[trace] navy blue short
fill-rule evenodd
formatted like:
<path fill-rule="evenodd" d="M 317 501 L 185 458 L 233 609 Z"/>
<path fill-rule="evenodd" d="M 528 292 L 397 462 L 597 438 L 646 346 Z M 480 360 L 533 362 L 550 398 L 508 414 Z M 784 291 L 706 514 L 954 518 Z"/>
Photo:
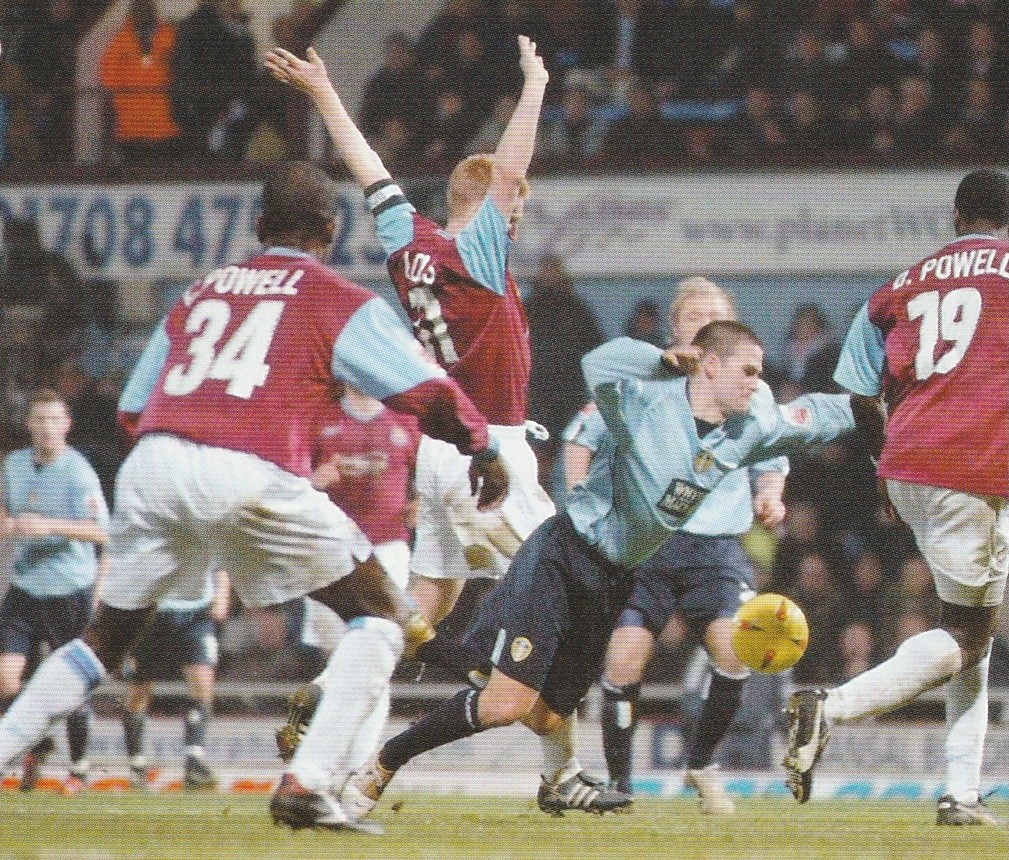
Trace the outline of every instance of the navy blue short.
<path fill-rule="evenodd" d="M 216 666 L 218 662 L 218 643 L 215 623 L 210 617 L 206 608 L 194 611 L 161 610 L 155 613 L 145 628 L 141 638 L 124 662 L 123 675 L 126 680 L 139 683 L 158 680 L 173 680 L 181 678 L 183 666 L 196 665 Z"/>
<path fill-rule="evenodd" d="M 19 654 L 32 658 L 37 657 L 41 644 L 47 644 L 50 649 L 55 649 L 76 638 L 81 634 L 91 617 L 93 594 L 93 588 L 88 588 L 60 597 L 36 597 L 15 586 L 11 586 L 0 605 L 0 642 L 2 646 L 2 653 Z"/>
<path fill-rule="evenodd" d="M 613 627 L 630 594 L 633 578 L 630 571 L 605 559 L 578 535 L 566 513 L 547 519 L 521 546 L 504 578 L 485 599 L 466 639 L 489 655 L 492 663 L 504 674 L 537 691 L 551 710 L 565 717 L 574 711 L 598 677 Z"/>
<path fill-rule="evenodd" d="M 676 532 L 666 541 L 655 554 L 637 569 L 634 587 L 627 606 L 641 614 L 645 627 L 656 636 L 660 634 L 674 613 L 680 611 L 695 634 L 701 636 L 709 624 L 717 618 L 731 617 L 742 603 L 754 593 L 754 570 L 738 539 L 733 537 L 709 537 Z M 628 619 L 622 618 L 618 626 L 625 626 Z"/>

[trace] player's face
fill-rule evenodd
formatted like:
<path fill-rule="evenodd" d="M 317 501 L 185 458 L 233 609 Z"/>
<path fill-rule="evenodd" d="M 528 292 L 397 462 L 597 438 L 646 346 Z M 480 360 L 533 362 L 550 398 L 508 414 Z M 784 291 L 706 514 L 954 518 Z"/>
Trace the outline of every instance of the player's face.
<path fill-rule="evenodd" d="M 725 320 L 734 320 L 735 316 L 730 305 L 723 297 L 716 294 L 705 294 L 699 293 L 688 296 L 683 302 L 677 315 L 671 320 L 674 341 L 673 346 L 687 346 L 691 344 L 698 331 L 710 322 Z"/>
<path fill-rule="evenodd" d="M 724 358 L 719 358 L 712 375 L 712 381 L 715 391 L 715 399 L 721 411 L 727 416 L 746 412 L 749 407 L 751 398 L 758 388 L 763 365 L 763 349 L 753 342 L 742 342 L 734 351 Z"/>
<path fill-rule="evenodd" d="M 66 444 L 66 438 L 71 428 L 71 420 L 67 407 L 61 402 L 54 401 L 33 404 L 30 409 L 26 424 L 32 440 L 32 446 L 41 453 L 50 454 L 60 451 Z"/>

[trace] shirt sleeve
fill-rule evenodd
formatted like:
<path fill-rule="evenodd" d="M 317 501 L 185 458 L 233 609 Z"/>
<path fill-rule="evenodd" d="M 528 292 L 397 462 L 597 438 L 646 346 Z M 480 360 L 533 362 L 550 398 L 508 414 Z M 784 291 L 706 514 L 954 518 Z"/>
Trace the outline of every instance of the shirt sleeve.
<path fill-rule="evenodd" d="M 869 319 L 868 304 L 864 304 L 854 319 L 844 342 L 837 367 L 834 374 L 834 381 L 852 393 L 872 397 L 880 393 L 886 354 L 885 349 L 885 339 L 882 332 Z"/>
<path fill-rule="evenodd" d="M 670 372 L 661 361 L 662 351 L 652 344 L 625 336 L 613 339 L 586 354 L 582 359 L 582 369 L 589 391 L 594 395 L 599 386 L 609 383 L 617 383 L 629 380 L 638 380 L 645 381 L 670 378 Z"/>
<path fill-rule="evenodd" d="M 428 380 L 446 376 L 445 371 L 424 358 L 420 347 L 410 331 L 385 300 L 376 296 L 363 304 L 350 318 L 334 344 L 331 367 L 334 378 L 345 381 L 362 392 L 381 400 L 400 394 Z"/>
<path fill-rule="evenodd" d="M 787 457 L 781 456 L 755 463 L 749 468 L 754 477 L 767 473 L 780 473 L 788 476 L 790 469 L 790 464 Z"/>
<path fill-rule="evenodd" d="M 390 256 L 413 241 L 414 235 L 414 223 L 413 216 L 416 209 L 402 196 L 401 199 L 389 198 L 394 204 L 380 211 L 373 210 L 376 224 L 376 230 L 379 241 L 386 255 Z"/>
<path fill-rule="evenodd" d="M 786 404 L 760 403 L 754 413 L 759 429 L 760 437 L 756 444 L 742 459 L 741 465 L 750 465 L 767 459 L 771 456 L 795 455 L 809 448 L 825 444 L 856 428 L 848 394 L 827 394 L 815 393 L 802 396 Z"/>
<path fill-rule="evenodd" d="M 583 447 L 594 453 L 598 450 L 606 430 L 605 422 L 601 414 L 597 409 L 587 413 L 580 411 L 564 430 L 563 437 L 565 442 Z"/>
<path fill-rule="evenodd" d="M 109 528 L 109 511 L 97 475 L 89 465 L 83 463 L 77 474 L 74 485 L 74 496 L 71 500 L 73 518 L 82 521 L 95 521 L 100 528 L 105 530 Z"/>
<path fill-rule="evenodd" d="M 118 408 L 120 412 L 139 413 L 143 411 L 163 369 L 170 350 L 170 344 L 163 320 L 150 339 L 128 380 L 120 397 Z"/>
<path fill-rule="evenodd" d="M 506 275 L 507 259 L 511 243 L 508 233 L 508 223 L 496 204 L 487 196 L 473 220 L 456 236 L 456 246 L 468 273 L 478 282 L 499 295 L 503 295 L 506 289 Z"/>

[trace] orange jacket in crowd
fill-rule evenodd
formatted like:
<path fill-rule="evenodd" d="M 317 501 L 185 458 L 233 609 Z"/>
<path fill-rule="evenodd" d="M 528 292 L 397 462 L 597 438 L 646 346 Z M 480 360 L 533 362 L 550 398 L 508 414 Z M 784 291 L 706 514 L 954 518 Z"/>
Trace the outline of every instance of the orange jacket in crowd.
<path fill-rule="evenodd" d="M 172 75 L 170 63 L 176 40 L 176 28 L 168 22 L 159 22 L 155 32 L 151 55 L 145 55 L 132 19 L 127 17 L 122 27 L 115 35 L 101 57 L 99 68 L 100 82 L 112 93 L 116 120 L 115 137 L 120 142 L 157 142 L 178 137 L 180 130 L 172 116 L 169 92 Z"/>

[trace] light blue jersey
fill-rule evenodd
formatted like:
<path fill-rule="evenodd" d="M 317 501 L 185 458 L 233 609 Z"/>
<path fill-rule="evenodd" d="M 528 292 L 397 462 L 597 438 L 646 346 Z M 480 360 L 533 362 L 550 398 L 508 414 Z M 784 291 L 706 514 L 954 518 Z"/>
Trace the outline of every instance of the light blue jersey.
<path fill-rule="evenodd" d="M 109 524 L 109 514 L 97 475 L 87 460 L 74 448 L 67 448 L 53 463 L 37 466 L 30 447 L 11 452 L 3 461 L 3 503 L 9 514 L 36 513 L 44 517 L 95 522 L 105 530 Z M 60 536 L 49 536 L 42 538 L 16 538 L 11 580 L 14 585 L 33 596 L 42 598 L 64 596 L 94 585 L 98 566 L 96 548 L 93 543 L 73 540 Z"/>
<path fill-rule="evenodd" d="M 880 394 L 886 358 L 886 348 L 884 334 L 870 321 L 867 302 L 856 314 L 845 340 L 834 375 L 834 381 L 847 390 L 863 396 L 874 397 Z"/>
<path fill-rule="evenodd" d="M 779 407 L 765 384 L 753 395 L 748 412 L 731 418 L 699 439 L 687 392 L 687 377 L 673 377 L 661 362 L 661 349 L 623 336 L 587 353 L 582 362 L 586 381 L 609 430 L 593 460 L 586 482 L 573 489 L 567 511 L 579 534 L 612 561 L 630 569 L 637 566 L 653 554 L 672 532 L 682 528 L 723 478 L 739 468 L 825 443 L 855 428 L 848 395 L 809 394 Z"/>
<path fill-rule="evenodd" d="M 729 472 L 715 487 L 679 530 L 687 533 L 706 537 L 737 536 L 745 534 L 753 525 L 753 497 L 751 485 L 752 478 L 767 471 L 788 474 L 788 458 L 780 457 Z M 577 421 L 577 429 L 572 438 L 565 432 L 565 440 L 596 453 L 603 442 L 603 438 L 608 432 L 602 414 L 597 411 L 572 422 L 572 430 Z"/>

